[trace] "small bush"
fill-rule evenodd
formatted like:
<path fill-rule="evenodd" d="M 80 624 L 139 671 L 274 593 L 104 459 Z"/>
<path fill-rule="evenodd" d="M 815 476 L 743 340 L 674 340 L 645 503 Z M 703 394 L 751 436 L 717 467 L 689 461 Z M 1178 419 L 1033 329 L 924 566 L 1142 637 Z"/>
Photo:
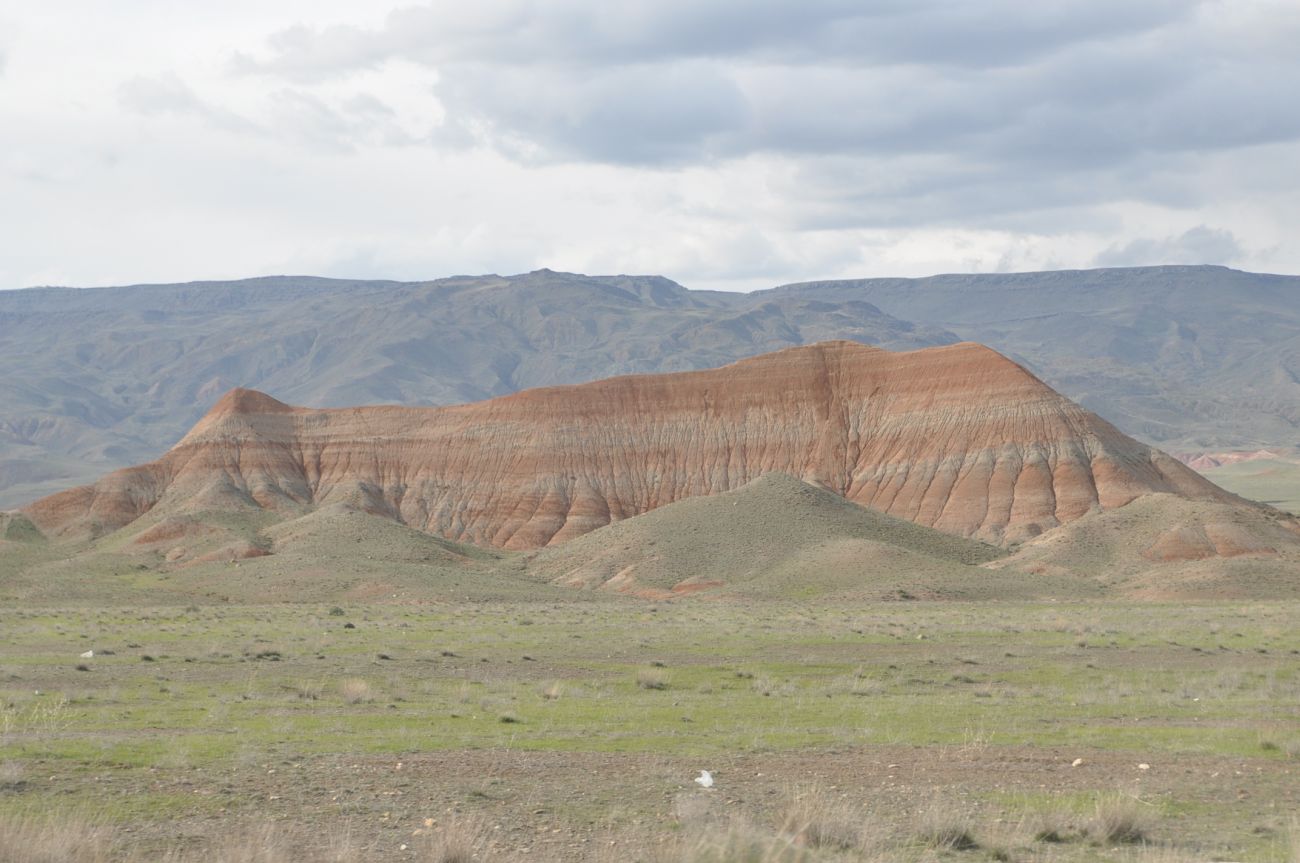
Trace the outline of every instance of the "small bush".
<path fill-rule="evenodd" d="M 937 802 L 919 816 L 914 832 L 917 839 L 926 846 L 938 850 L 964 851 L 977 849 L 979 845 L 973 834 L 973 830 L 968 821 Z"/>
<path fill-rule="evenodd" d="M 1078 837 L 1070 813 L 1064 809 L 1050 809 L 1034 812 L 1026 816 L 1024 824 L 1026 831 L 1033 841 L 1045 843 L 1064 843 Z"/>
<path fill-rule="evenodd" d="M 343 608 L 336 606 L 331 608 L 328 612 L 329 616 L 338 617 L 344 616 L 345 612 Z"/>
<path fill-rule="evenodd" d="M 1128 794 L 1116 793 L 1099 798 L 1095 806 L 1093 816 L 1088 826 L 1088 834 L 1094 841 L 1104 844 L 1138 844 L 1147 840 L 1150 828 L 1150 817 L 1142 801 Z"/>
<path fill-rule="evenodd" d="M 859 814 L 842 800 L 815 786 L 798 789 L 791 795 L 782 813 L 781 831 L 792 837 L 795 844 L 812 848 L 848 851 L 864 849 L 870 844 L 864 822 Z"/>
<path fill-rule="evenodd" d="M 323 687 L 320 683 L 311 681 L 302 681 L 291 688 L 300 700 L 315 701 L 319 699 L 323 692 Z"/>
<path fill-rule="evenodd" d="M 422 851 L 421 859 L 433 863 L 471 863 L 484 860 L 490 833 L 484 821 L 476 817 L 466 816 L 455 816 L 439 826 L 432 827 L 421 847 L 417 846 L 417 851 Z"/>
<path fill-rule="evenodd" d="M 374 697 L 371 687 L 366 680 L 359 678 L 348 678 L 341 681 L 339 685 L 340 693 L 344 701 L 349 704 L 369 703 Z"/>
<path fill-rule="evenodd" d="M 647 668 L 639 671 L 637 675 L 637 684 L 640 688 L 648 690 L 663 690 L 668 688 L 668 675 L 663 671 L 656 668 Z"/>

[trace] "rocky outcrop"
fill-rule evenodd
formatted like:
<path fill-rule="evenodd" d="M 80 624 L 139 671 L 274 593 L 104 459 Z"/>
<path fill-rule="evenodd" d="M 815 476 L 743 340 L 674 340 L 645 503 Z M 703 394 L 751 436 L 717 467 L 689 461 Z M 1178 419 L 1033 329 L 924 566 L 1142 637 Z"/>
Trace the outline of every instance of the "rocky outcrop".
<path fill-rule="evenodd" d="M 552 545 L 677 500 L 732 490 L 770 471 L 786 473 L 874 509 L 958 535 L 1002 543 L 1031 537 L 1097 509 L 1118 508 L 1147 493 L 1166 492 L 1185 497 L 1236 500 L 1169 456 L 1135 441 L 1058 394 L 1016 363 L 973 342 L 899 353 L 838 341 L 781 350 L 708 371 L 619 377 L 581 385 L 535 389 L 474 404 L 437 408 L 373 407 L 315 410 L 291 407 L 256 391 L 237 389 L 227 394 L 172 450 L 153 463 L 112 473 L 94 484 L 41 499 L 24 511 L 47 534 L 101 534 L 156 508 L 184 513 L 252 506 L 299 514 L 321 504 L 346 503 L 452 539 L 518 550 Z"/>

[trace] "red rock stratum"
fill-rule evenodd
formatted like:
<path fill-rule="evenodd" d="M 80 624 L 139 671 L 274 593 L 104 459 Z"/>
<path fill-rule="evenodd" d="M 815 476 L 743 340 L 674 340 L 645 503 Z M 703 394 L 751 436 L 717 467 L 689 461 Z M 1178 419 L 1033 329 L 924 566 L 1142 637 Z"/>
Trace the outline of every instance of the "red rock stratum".
<path fill-rule="evenodd" d="M 838 340 L 784 350 L 707 371 L 613 378 L 581 385 L 535 389 L 478 403 L 438 408 L 382 406 L 319 410 L 291 407 L 253 390 L 233 389 L 162 459 L 35 502 L 24 511 L 46 533 L 95 536 L 122 526 L 156 507 L 185 513 L 253 506 L 294 514 L 325 503 L 346 502 L 449 538 L 517 550 L 552 545 L 677 500 L 729 491 L 773 470 L 825 487 L 857 503 L 954 534 L 1001 543 L 1028 538 L 1097 509 L 1113 509 L 1154 491 L 1194 498 L 1236 500 L 1165 454 L 1139 443 L 1058 394 L 1017 364 L 979 344 L 967 343 L 898 354 Z"/>

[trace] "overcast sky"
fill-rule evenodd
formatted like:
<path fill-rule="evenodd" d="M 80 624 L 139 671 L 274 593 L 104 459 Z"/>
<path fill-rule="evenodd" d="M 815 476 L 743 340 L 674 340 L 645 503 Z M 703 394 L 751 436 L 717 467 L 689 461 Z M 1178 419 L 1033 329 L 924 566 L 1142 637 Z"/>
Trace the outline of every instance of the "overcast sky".
<path fill-rule="evenodd" d="M 0 1 L 0 287 L 119 284 L 289 273 L 404 279 L 550 268 L 592 273 L 658 273 L 695 288 L 751 289 L 804 279 L 1167 263 L 1220 263 L 1251 270 L 1300 273 L 1300 4 L 1293 0 L 618 0 L 482 0 L 417 4 L 343 0 L 118 0 Z"/>

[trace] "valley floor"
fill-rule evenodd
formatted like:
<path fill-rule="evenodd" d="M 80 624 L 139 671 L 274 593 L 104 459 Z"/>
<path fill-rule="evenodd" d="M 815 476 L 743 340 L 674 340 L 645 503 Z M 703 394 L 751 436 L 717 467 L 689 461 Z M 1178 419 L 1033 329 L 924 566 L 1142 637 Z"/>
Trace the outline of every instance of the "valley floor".
<path fill-rule="evenodd" d="M 1300 839 L 1300 602 L 1188 605 L 1096 603 L 881 603 L 841 606 L 685 601 L 653 603 L 613 597 L 596 601 L 385 605 L 0 609 L 0 859 L 95 860 L 263 860 L 449 860 L 456 845 L 474 846 L 476 860 L 1290 860 Z M 713 772 L 710 790 L 693 782 L 701 769 Z"/>

